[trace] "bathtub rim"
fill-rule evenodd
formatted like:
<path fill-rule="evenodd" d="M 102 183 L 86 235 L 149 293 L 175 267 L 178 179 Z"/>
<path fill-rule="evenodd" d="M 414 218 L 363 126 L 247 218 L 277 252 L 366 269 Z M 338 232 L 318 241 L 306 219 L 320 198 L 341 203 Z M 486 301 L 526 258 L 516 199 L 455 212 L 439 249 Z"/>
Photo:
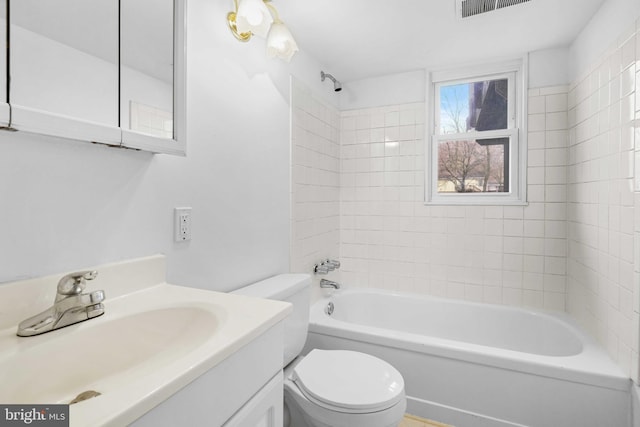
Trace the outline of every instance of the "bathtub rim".
<path fill-rule="evenodd" d="M 628 392 L 632 381 L 613 361 L 597 342 L 589 335 L 567 313 L 465 301 L 412 293 L 368 288 L 349 288 L 335 291 L 312 304 L 310 311 L 309 333 L 332 336 L 394 348 L 399 348 L 420 353 L 427 353 L 438 357 L 451 358 L 465 362 L 505 369 L 551 378 L 562 379 L 579 383 Z M 582 342 L 582 352 L 569 356 L 546 356 L 433 337 L 424 337 L 418 334 L 385 329 L 337 320 L 325 314 L 324 310 L 329 301 L 336 303 L 335 298 L 354 293 L 371 293 L 390 297 L 394 296 L 416 298 L 464 305 L 487 306 L 499 309 L 519 310 L 538 315 L 550 317 L 565 324 Z M 392 334 L 383 332 L 391 330 Z"/>

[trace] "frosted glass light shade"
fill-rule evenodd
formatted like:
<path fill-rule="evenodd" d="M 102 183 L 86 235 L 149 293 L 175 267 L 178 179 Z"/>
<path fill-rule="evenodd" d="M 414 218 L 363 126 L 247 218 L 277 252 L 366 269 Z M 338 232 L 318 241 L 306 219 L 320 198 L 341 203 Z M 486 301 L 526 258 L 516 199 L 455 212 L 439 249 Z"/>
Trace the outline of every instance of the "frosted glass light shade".
<path fill-rule="evenodd" d="M 271 58 L 277 57 L 289 62 L 292 57 L 299 49 L 291 33 L 285 25 L 281 22 L 277 21 L 272 24 L 267 39 L 267 56 Z"/>
<path fill-rule="evenodd" d="M 240 0 L 236 17 L 237 32 L 244 33 L 250 32 L 263 38 L 267 36 L 270 26 L 273 21 L 273 18 L 268 8 L 262 0 Z"/>

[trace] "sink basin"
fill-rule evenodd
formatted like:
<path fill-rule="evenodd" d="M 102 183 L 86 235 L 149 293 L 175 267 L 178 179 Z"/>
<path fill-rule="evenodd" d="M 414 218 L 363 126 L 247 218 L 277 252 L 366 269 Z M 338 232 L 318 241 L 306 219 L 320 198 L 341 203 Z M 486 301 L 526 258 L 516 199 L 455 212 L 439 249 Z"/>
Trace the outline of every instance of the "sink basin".
<path fill-rule="evenodd" d="M 121 381 L 147 375 L 192 351 L 214 335 L 226 316 L 224 308 L 218 307 L 213 310 L 192 306 L 162 308 L 120 317 L 105 315 L 95 321 L 79 324 L 73 331 L 71 327 L 50 333 L 47 340 L 33 341 L 21 338 L 19 343 L 24 349 L 1 361 L 0 384 L 12 384 L 11 388 L 0 388 L 0 402 L 11 403 L 68 403 L 85 390 L 94 390 L 103 394 L 113 390 Z"/>
<path fill-rule="evenodd" d="M 217 368 L 221 363 L 247 346 L 287 316 L 291 309 L 289 304 L 168 284 L 164 283 L 165 261 L 161 255 L 99 267 L 99 277 L 92 285 L 105 291 L 105 313 L 101 316 L 54 331 L 31 337 L 16 337 L 16 327 L 21 320 L 45 309 L 53 302 L 59 275 L 0 285 L 0 402 L 7 404 L 42 404 L 69 403 L 81 394 L 92 396 L 70 406 L 71 427 L 121 426 L 128 425 L 202 375 Z"/>

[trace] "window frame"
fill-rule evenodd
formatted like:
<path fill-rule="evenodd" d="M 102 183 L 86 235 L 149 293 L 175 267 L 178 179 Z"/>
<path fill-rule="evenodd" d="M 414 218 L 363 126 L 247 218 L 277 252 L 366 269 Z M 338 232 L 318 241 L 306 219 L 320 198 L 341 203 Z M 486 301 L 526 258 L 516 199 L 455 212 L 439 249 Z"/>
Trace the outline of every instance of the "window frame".
<path fill-rule="evenodd" d="M 427 158 L 425 174 L 425 204 L 430 205 L 526 205 L 526 164 L 527 142 L 526 135 L 527 91 L 523 83 L 527 81 L 526 71 L 527 57 L 517 60 L 491 64 L 479 65 L 451 70 L 432 71 L 427 73 L 427 118 L 428 128 L 425 151 Z M 479 140 L 492 138 L 509 138 L 509 157 L 504 160 L 509 162 L 509 192 L 501 193 L 438 193 L 438 145 L 444 141 Z M 440 132 L 440 88 L 445 86 L 491 80 L 508 79 L 507 129 L 465 132 L 448 134 Z"/>

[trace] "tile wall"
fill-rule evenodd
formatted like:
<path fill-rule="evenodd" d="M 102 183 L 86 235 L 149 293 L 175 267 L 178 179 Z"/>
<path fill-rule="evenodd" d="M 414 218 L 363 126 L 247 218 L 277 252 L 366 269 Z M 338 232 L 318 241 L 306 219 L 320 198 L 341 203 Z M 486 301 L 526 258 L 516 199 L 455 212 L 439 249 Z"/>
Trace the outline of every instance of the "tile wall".
<path fill-rule="evenodd" d="M 292 271 L 309 271 L 319 259 L 340 256 L 342 269 L 332 277 L 347 286 L 385 288 L 473 301 L 567 311 L 595 336 L 627 374 L 638 381 L 638 354 L 640 283 L 640 175 L 633 172 L 640 165 L 640 22 L 623 33 L 607 53 L 570 86 L 548 87 L 528 91 L 528 205 L 523 207 L 481 206 L 424 206 L 425 132 L 425 108 L 423 102 L 339 112 L 317 100 L 306 88 L 293 82 L 292 155 Z"/>
<path fill-rule="evenodd" d="M 568 97 L 569 119 L 568 220 L 569 232 L 568 295 L 567 311 L 584 325 L 602 344 L 614 360 L 633 378 L 638 378 L 637 362 L 638 358 L 638 283 L 640 262 L 634 256 L 640 245 L 640 194 L 634 192 L 634 157 L 636 161 L 635 169 L 639 168 L 640 131 L 640 39 L 635 26 L 623 33 L 612 47 L 572 85 Z M 640 186 L 636 183 L 635 190 L 640 190 Z"/>
<path fill-rule="evenodd" d="M 311 272 L 315 263 L 325 258 L 339 258 L 339 195 L 340 189 L 339 130 L 340 120 L 338 111 L 317 99 L 305 85 L 293 78 L 291 91 L 292 103 L 291 137 L 292 141 L 291 162 L 291 192 L 291 234 L 290 269 L 294 272 Z M 314 291 L 319 287 L 313 286 Z"/>
<path fill-rule="evenodd" d="M 566 297 L 566 196 L 567 86 L 532 90 L 529 96 L 529 205 L 525 207 L 481 206 L 424 206 L 425 111 L 423 103 L 399 105 L 341 112 L 341 256 L 343 261 L 342 280 L 350 286 L 372 287 L 414 292 L 473 301 L 564 310 Z"/>

